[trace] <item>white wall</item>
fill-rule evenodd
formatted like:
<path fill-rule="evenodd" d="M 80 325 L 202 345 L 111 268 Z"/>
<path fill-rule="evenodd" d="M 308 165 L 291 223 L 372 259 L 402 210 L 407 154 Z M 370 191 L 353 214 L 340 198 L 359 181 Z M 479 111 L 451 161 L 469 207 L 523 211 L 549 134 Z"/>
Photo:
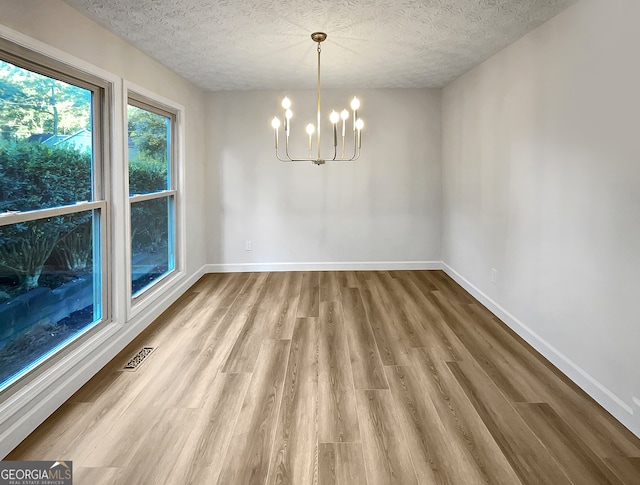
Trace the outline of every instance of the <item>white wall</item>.
<path fill-rule="evenodd" d="M 205 251 L 203 223 L 206 208 L 204 202 L 204 92 L 80 14 L 59 0 L 0 0 L 0 34 L 14 41 L 106 78 L 114 84 L 114 140 L 111 176 L 114 183 L 111 233 L 115 258 L 110 271 L 114 281 L 111 305 L 114 309 L 112 323 L 104 327 L 81 348 L 67 354 L 57 363 L 20 390 L 0 399 L 0 456 L 4 456 L 88 379 L 112 358 L 164 309 L 192 284 L 203 272 L 205 261 Z M 186 245 L 183 277 L 143 311 L 125 323 L 128 299 L 125 272 L 126 223 L 124 210 L 127 199 L 122 187 L 127 171 L 123 158 L 121 105 L 123 98 L 123 80 L 185 107 L 185 145 L 184 190 Z"/>
<path fill-rule="evenodd" d="M 208 179 L 210 183 L 209 242 L 208 260 L 212 269 L 266 269 L 408 267 L 426 267 L 431 262 L 440 261 L 441 205 L 441 169 L 440 90 L 407 90 L 323 91 L 324 138 L 323 157 L 333 153 L 328 112 L 346 107 L 355 93 L 362 100 L 361 117 L 366 120 L 360 161 L 349 163 L 329 162 L 321 167 L 307 163 L 282 163 L 275 158 L 273 131 L 269 122 L 275 114 L 282 118 L 280 102 L 286 93 L 293 100 L 292 155 L 308 156 L 307 138 L 303 128 L 315 119 L 315 91 L 279 92 L 222 92 L 210 94 L 207 101 Z M 245 251 L 245 240 L 253 241 L 253 251 Z"/>
<path fill-rule="evenodd" d="M 640 65 L 638 61 L 640 2 L 633 0 L 597 1 L 583 0 L 443 89 L 443 259 L 455 276 L 484 300 L 556 365 L 640 436 L 640 313 L 637 306 L 640 293 L 640 92 Z M 498 270 L 497 284 L 490 282 L 491 267 Z"/>

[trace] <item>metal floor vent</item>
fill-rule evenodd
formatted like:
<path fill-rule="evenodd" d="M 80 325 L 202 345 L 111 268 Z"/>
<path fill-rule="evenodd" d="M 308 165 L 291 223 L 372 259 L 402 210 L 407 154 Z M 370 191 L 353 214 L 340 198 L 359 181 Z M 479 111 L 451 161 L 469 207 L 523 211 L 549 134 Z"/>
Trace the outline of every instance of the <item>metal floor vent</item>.
<path fill-rule="evenodd" d="M 155 349 L 155 347 L 143 347 L 124 367 L 123 369 L 133 371 L 137 369 L 140 365 Z"/>

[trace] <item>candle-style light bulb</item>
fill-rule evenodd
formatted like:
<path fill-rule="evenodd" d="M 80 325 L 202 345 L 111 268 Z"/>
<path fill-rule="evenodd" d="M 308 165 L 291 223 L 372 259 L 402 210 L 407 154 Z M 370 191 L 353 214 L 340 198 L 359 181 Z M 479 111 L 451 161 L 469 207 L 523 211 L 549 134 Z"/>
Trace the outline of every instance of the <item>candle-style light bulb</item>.
<path fill-rule="evenodd" d="M 344 139 L 346 132 L 346 121 L 349 117 L 349 113 L 347 109 L 343 109 L 340 115 L 340 116 L 342 120 L 342 127 L 343 147 L 343 158 L 344 156 Z"/>
<path fill-rule="evenodd" d="M 315 129 L 314 125 L 310 123 L 310 124 L 307 125 L 306 130 L 306 131 L 309 136 L 309 151 L 311 157 L 312 147 L 312 136 L 315 131 Z"/>
<path fill-rule="evenodd" d="M 364 126 L 364 122 L 362 119 L 358 119 L 356 125 L 357 133 L 357 137 L 358 149 L 360 149 L 362 144 L 362 130 Z"/>
<path fill-rule="evenodd" d="M 353 128 L 354 132 L 356 129 L 356 125 L 358 117 L 357 114 L 358 116 L 357 110 L 359 109 L 360 105 L 360 101 L 354 96 L 353 100 L 352 100 L 350 105 L 353 111 Z"/>
<path fill-rule="evenodd" d="M 289 136 L 290 132 L 290 127 L 291 121 L 290 121 L 293 115 L 291 110 L 287 109 L 285 112 L 285 133 L 287 137 Z"/>
<path fill-rule="evenodd" d="M 274 128 L 275 140 L 275 145 L 276 151 L 278 148 L 278 144 L 279 138 L 278 133 L 278 129 L 280 126 L 280 121 L 278 117 L 274 117 L 271 123 L 272 127 Z"/>
<path fill-rule="evenodd" d="M 286 97 L 282 100 L 282 107 L 286 110 L 290 109 L 291 107 L 291 101 L 288 97 L 284 96 Z"/>
<path fill-rule="evenodd" d="M 337 145 L 337 124 L 340 119 L 340 117 L 339 113 L 334 110 L 333 110 L 330 115 L 330 120 L 333 126 L 333 135 L 334 147 L 338 146 Z"/>

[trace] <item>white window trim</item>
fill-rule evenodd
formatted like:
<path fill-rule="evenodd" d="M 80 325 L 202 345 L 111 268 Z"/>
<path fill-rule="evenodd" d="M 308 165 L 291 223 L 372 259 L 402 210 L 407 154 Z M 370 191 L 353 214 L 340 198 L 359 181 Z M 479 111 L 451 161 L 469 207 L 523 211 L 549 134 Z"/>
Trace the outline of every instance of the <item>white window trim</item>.
<path fill-rule="evenodd" d="M 105 335 L 113 325 L 112 303 L 113 293 L 111 289 L 113 262 L 110 254 L 111 246 L 110 234 L 112 229 L 110 204 L 112 197 L 109 173 L 112 169 L 114 161 L 112 147 L 119 142 L 115 122 L 119 114 L 115 108 L 121 104 L 115 102 L 119 94 L 120 78 L 110 73 L 46 44 L 4 26 L 0 24 L 0 37 L 17 46 L 33 53 L 34 57 L 41 56 L 61 66 L 41 62 L 29 56 L 25 60 L 41 66 L 47 71 L 51 70 L 89 85 L 100 85 L 105 90 L 104 107 L 105 112 L 100 111 L 100 115 L 105 124 L 104 128 L 105 138 L 98 141 L 102 154 L 98 172 L 93 174 L 92 183 L 93 187 L 99 186 L 100 199 L 93 201 L 84 201 L 57 207 L 23 211 L 13 211 L 0 214 L 2 224 L 7 225 L 44 219 L 51 217 L 85 212 L 95 210 L 100 211 L 100 222 L 101 246 L 103 250 L 100 255 L 102 273 L 100 311 L 101 319 L 87 326 L 70 340 L 65 342 L 51 354 L 37 360 L 35 366 L 30 366 L 3 390 L 2 394 L 10 396 L 20 395 L 22 391 L 32 383 L 38 386 L 43 376 L 55 371 L 61 363 L 84 351 L 89 341 L 96 342 L 96 335 Z M 5 402 L 0 399 L 0 416 Z M 83 74 L 96 80 L 81 79 Z M 63 81 L 74 84 L 73 79 Z M 99 134 L 94 131 L 94 138 Z M 70 73 L 74 69 L 76 73 Z"/>
<path fill-rule="evenodd" d="M 113 311 L 115 295 L 113 289 L 113 277 L 115 258 L 111 256 L 105 270 L 105 286 L 110 289 L 102 303 L 104 321 L 90 328 L 61 351 L 50 363 L 34 370 L 6 389 L 0 395 L 0 454 L 5 454 L 34 428 L 33 423 L 42 422 L 76 388 L 73 383 L 77 376 L 84 376 L 83 383 L 96 372 L 90 370 L 96 356 L 104 351 L 121 331 L 122 323 L 118 323 Z M 103 244 L 110 243 L 113 252 L 114 215 L 119 212 L 115 205 L 117 199 L 111 179 L 118 158 L 112 149 L 123 144 L 121 130 L 117 129 L 122 123 L 122 100 L 121 77 L 43 42 L 0 24 L 0 37 L 31 51 L 100 79 L 109 85 L 109 95 L 105 102 L 109 117 L 107 121 L 110 126 L 105 143 L 109 144 L 108 156 L 103 159 L 103 183 L 105 188 L 102 201 L 88 202 L 82 209 L 100 209 L 106 215 L 106 206 L 111 204 L 110 214 L 103 219 Z M 27 211 L 5 215 L 5 222 L 15 222 L 29 220 L 34 216 Z M 65 212 L 66 209 L 53 208 L 54 213 Z M 66 386 L 60 393 L 57 386 Z"/>
<path fill-rule="evenodd" d="M 141 96 L 146 98 L 161 107 L 165 107 L 169 111 L 175 112 L 175 157 L 173 172 L 176 178 L 172 189 L 155 193 L 135 196 L 135 202 L 160 197 L 165 197 L 173 195 L 175 203 L 175 219 L 174 223 L 175 231 L 174 270 L 168 274 L 160 278 L 149 288 L 134 297 L 131 294 L 131 247 L 130 202 L 128 173 L 129 161 L 127 144 L 123 142 L 124 190 L 124 217 L 126 221 L 124 257 L 125 269 L 124 284 L 114 286 L 124 293 L 121 297 L 126 300 L 126 321 L 130 321 L 154 303 L 173 287 L 186 277 L 185 263 L 186 259 L 186 243 L 185 226 L 186 214 L 184 200 L 185 141 L 184 120 L 184 106 L 127 80 L 123 81 L 122 111 L 123 115 L 122 131 L 123 141 L 127 137 L 128 129 L 126 115 L 129 96 Z"/>

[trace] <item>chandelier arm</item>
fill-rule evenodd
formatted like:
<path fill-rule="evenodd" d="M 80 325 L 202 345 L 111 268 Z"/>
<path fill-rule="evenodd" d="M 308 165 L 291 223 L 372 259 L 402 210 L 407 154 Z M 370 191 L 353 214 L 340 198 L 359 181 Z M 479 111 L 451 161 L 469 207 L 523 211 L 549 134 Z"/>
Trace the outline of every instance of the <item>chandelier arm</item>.
<path fill-rule="evenodd" d="M 355 160 L 358 152 L 358 134 L 356 130 L 354 130 L 354 154 L 352 158 L 352 160 Z"/>
<path fill-rule="evenodd" d="M 354 133 L 355 142 L 354 149 L 354 155 L 353 160 L 356 160 L 360 157 L 361 147 L 360 129 L 359 131 Z"/>
<path fill-rule="evenodd" d="M 287 162 L 291 160 L 289 160 L 285 159 L 281 157 L 278 151 L 278 149 L 276 149 L 276 155 L 277 159 L 283 162 Z"/>
<path fill-rule="evenodd" d="M 287 138 L 284 144 L 284 150 L 286 155 L 290 162 L 293 162 L 293 160 L 289 154 L 289 138 L 287 135 Z"/>
<path fill-rule="evenodd" d="M 312 158 L 294 159 L 296 158 L 288 160 L 286 159 L 281 159 L 282 161 L 289 162 L 313 162 L 317 164 L 318 162 L 318 160 Z"/>
<path fill-rule="evenodd" d="M 286 156 L 288 159 L 288 161 L 294 161 L 289 154 L 288 137 L 285 144 L 285 152 Z"/>
<path fill-rule="evenodd" d="M 347 162 L 356 160 L 359 156 L 359 153 L 357 139 L 357 135 L 354 134 L 354 150 L 352 155 L 348 158 L 347 159 L 344 155 L 344 150 L 343 148 L 342 156 L 339 158 L 335 158 L 332 160 L 339 161 L 345 161 Z"/>
<path fill-rule="evenodd" d="M 358 148 L 355 153 L 353 159 L 352 157 L 352 161 L 355 161 L 359 159 L 360 155 L 360 148 Z"/>
<path fill-rule="evenodd" d="M 358 152 L 357 135 L 355 131 L 354 132 L 354 148 L 353 155 L 346 161 L 353 161 L 357 159 Z"/>
<path fill-rule="evenodd" d="M 311 158 L 301 158 L 299 159 L 293 158 L 289 155 L 288 146 L 288 139 L 285 145 L 285 153 L 287 158 L 285 159 L 280 157 L 277 150 L 276 151 L 277 158 L 281 161 L 286 162 L 315 162 L 317 161 Z"/>

